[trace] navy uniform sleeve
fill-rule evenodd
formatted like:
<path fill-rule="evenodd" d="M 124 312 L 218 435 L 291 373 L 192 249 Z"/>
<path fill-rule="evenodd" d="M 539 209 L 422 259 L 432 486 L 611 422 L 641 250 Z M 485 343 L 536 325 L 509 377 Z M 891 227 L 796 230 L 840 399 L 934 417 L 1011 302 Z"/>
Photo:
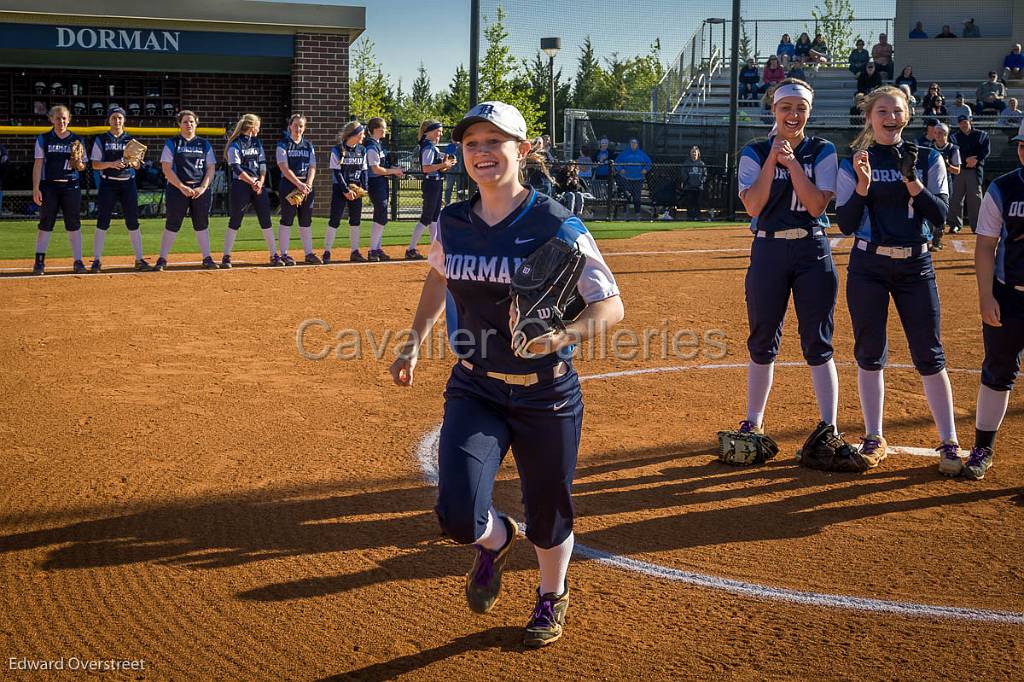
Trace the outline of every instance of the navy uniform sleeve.
<path fill-rule="evenodd" d="M 928 156 L 926 170 L 925 189 L 912 199 L 913 210 L 932 225 L 940 226 L 945 224 L 949 207 L 947 177 L 945 163 L 938 151 L 934 149 L 928 149 Z"/>
<path fill-rule="evenodd" d="M 836 183 L 836 199 L 837 219 L 841 232 L 846 235 L 850 235 L 857 231 L 863 222 L 866 204 L 866 197 L 862 196 L 856 192 L 857 179 L 852 163 L 852 159 L 846 158 L 839 164 Z"/>

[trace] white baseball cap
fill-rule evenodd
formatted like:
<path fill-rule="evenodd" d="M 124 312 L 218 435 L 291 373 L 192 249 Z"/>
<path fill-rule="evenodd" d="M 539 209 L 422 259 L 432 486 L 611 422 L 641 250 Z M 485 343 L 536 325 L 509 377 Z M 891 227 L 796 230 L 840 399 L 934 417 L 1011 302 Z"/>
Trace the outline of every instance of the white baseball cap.
<path fill-rule="evenodd" d="M 453 129 L 452 138 L 455 142 L 460 142 L 464 133 L 471 125 L 481 122 L 490 122 L 496 127 L 519 140 L 527 140 L 527 126 L 524 118 L 516 107 L 499 101 L 490 101 L 478 104 L 469 111 Z"/>
<path fill-rule="evenodd" d="M 1024 120 L 1022 120 L 1017 135 L 1012 138 L 1011 137 L 1011 141 L 1024 141 Z"/>

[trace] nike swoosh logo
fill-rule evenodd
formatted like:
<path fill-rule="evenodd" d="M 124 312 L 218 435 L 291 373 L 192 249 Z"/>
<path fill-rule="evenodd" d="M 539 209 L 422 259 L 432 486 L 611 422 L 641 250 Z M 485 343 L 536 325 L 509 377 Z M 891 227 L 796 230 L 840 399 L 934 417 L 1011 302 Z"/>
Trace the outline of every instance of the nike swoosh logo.
<path fill-rule="evenodd" d="M 536 238 L 531 238 L 525 239 L 515 238 L 514 243 L 517 245 L 519 245 L 527 243 L 532 241 Z"/>
<path fill-rule="evenodd" d="M 817 260 L 823 260 L 830 257 L 831 255 L 832 254 L 827 254 L 817 258 Z"/>
<path fill-rule="evenodd" d="M 561 409 L 567 405 L 569 401 L 570 400 L 566 400 L 560 403 L 556 403 L 553 407 L 554 410 L 557 411 Z"/>

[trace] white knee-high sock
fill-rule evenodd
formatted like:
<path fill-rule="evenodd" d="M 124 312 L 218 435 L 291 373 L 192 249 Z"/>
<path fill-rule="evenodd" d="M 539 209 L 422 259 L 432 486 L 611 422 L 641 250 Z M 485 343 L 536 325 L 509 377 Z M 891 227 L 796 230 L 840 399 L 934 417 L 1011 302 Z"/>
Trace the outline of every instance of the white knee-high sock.
<path fill-rule="evenodd" d="M 408 249 L 411 250 L 415 249 L 422 235 L 427 228 L 427 226 L 420 222 L 417 222 L 412 233 Z"/>
<path fill-rule="evenodd" d="M 981 431 L 998 431 L 1004 418 L 1008 407 L 1009 391 L 998 391 L 981 384 L 978 395 L 976 413 L 976 428 Z"/>
<path fill-rule="evenodd" d="M 373 222 L 371 228 L 371 241 L 370 250 L 381 250 L 382 246 L 382 238 L 385 227 L 377 222 Z"/>
<path fill-rule="evenodd" d="M 812 381 L 819 409 L 820 419 L 829 425 L 836 425 L 838 405 L 839 382 L 834 360 L 830 360 L 822 365 L 811 367 Z"/>
<path fill-rule="evenodd" d="M 325 251 L 331 251 L 333 247 L 337 230 L 337 228 L 328 226 L 326 230 L 324 247 Z"/>
<path fill-rule="evenodd" d="M 73 258 L 76 262 L 82 260 L 83 243 L 83 239 L 81 230 L 76 230 L 68 233 L 68 236 Z"/>
<path fill-rule="evenodd" d="M 94 233 L 94 259 L 98 260 L 101 259 L 104 247 L 106 234 L 106 230 L 102 230 L 97 228 Z"/>
<path fill-rule="evenodd" d="M 482 535 L 473 542 L 478 545 L 492 551 L 498 551 L 505 545 L 508 539 L 508 528 L 498 515 L 493 506 L 489 509 L 487 525 Z"/>
<path fill-rule="evenodd" d="M 884 375 L 883 370 L 872 371 L 858 368 L 858 387 L 866 435 L 883 435 L 884 382 Z"/>
<path fill-rule="evenodd" d="M 143 259 L 143 248 L 141 232 L 139 229 L 129 231 L 129 236 L 136 260 Z"/>
<path fill-rule="evenodd" d="M 48 245 L 52 235 L 52 232 L 37 230 L 36 249 L 36 253 L 46 253 L 48 249 Z"/>
<path fill-rule="evenodd" d="M 763 426 L 764 415 L 769 394 L 773 383 L 774 367 L 774 362 L 766 364 L 760 364 L 751 360 L 748 365 L 747 410 L 747 420 L 759 427 Z"/>
<path fill-rule="evenodd" d="M 439 227 L 439 221 L 435 221 L 430 224 L 429 228 L 430 232 L 431 242 L 435 241 L 437 238 Z"/>
<path fill-rule="evenodd" d="M 226 255 L 231 255 L 235 241 L 238 234 L 238 230 L 228 228 L 225 230 L 223 254 Z"/>
<path fill-rule="evenodd" d="M 922 377 L 925 394 L 931 410 L 941 441 L 957 440 L 951 387 L 946 370 L 944 369 L 938 373 Z"/>
<path fill-rule="evenodd" d="M 209 229 L 197 231 L 195 232 L 197 241 L 203 258 L 211 257 L 211 243 Z M 233 233 L 236 231 L 228 229 L 227 232 Z M 232 244 L 234 240 L 232 237 Z"/>
<path fill-rule="evenodd" d="M 290 239 L 291 227 L 280 224 L 279 227 L 279 250 L 282 255 L 286 255 L 288 251 Z"/>
<path fill-rule="evenodd" d="M 574 547 L 574 534 L 570 533 L 568 537 L 560 544 L 550 549 L 545 549 L 535 546 L 535 550 L 540 568 L 540 591 L 541 595 L 552 593 L 559 595 L 564 592 L 566 584 L 566 576 L 569 563 Z"/>
<path fill-rule="evenodd" d="M 313 253 L 313 239 L 311 226 L 305 226 L 307 227 L 299 226 L 299 232 L 304 254 L 308 255 Z"/>
<path fill-rule="evenodd" d="M 350 225 L 349 227 L 350 247 L 351 251 L 359 250 L 360 240 L 360 225 Z"/>
<path fill-rule="evenodd" d="M 166 260 L 173 245 L 178 233 L 165 229 L 162 235 L 159 257 Z M 198 238 L 198 232 L 197 234 L 197 240 Z"/>
<path fill-rule="evenodd" d="M 263 237 L 268 248 L 269 255 L 273 256 L 277 254 L 277 246 L 275 234 L 272 228 L 261 229 Z"/>

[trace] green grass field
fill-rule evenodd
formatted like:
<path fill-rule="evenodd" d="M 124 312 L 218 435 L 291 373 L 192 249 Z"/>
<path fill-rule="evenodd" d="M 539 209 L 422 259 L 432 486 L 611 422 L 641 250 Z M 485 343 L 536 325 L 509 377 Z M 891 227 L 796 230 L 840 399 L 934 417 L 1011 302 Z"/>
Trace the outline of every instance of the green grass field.
<path fill-rule="evenodd" d="M 622 239 L 649 232 L 722 227 L 723 223 L 688 222 L 684 221 L 626 222 L 607 222 L 593 221 L 587 226 L 597 239 Z M 0 259 L 31 259 L 34 253 L 37 224 L 34 220 L 0 221 Z M 114 219 L 105 241 L 104 256 L 132 256 L 131 244 L 122 220 Z M 266 246 L 255 217 L 246 217 L 235 244 L 235 252 L 265 250 Z M 141 220 L 144 250 L 147 257 L 154 257 L 158 250 L 164 222 L 162 218 Z M 390 222 L 386 229 L 383 242 L 385 246 L 406 245 L 415 223 L 411 221 Z M 47 255 L 56 258 L 70 256 L 70 247 L 60 221 L 58 221 Z M 173 248 L 173 253 L 194 253 L 198 250 L 194 233 L 187 219 Z M 211 245 L 215 255 L 221 251 L 227 217 L 214 215 L 211 219 Z M 86 263 L 92 258 L 95 220 L 83 220 L 83 250 Z M 326 218 L 315 218 L 313 223 L 314 243 L 318 252 L 322 249 Z M 339 229 L 334 251 L 348 252 L 348 225 L 343 223 Z M 297 227 L 293 225 L 291 237 L 291 254 L 302 254 Z M 361 245 L 364 250 L 369 247 L 370 221 L 364 219 L 361 232 Z M 423 244 L 429 243 L 429 235 L 424 235 Z"/>

